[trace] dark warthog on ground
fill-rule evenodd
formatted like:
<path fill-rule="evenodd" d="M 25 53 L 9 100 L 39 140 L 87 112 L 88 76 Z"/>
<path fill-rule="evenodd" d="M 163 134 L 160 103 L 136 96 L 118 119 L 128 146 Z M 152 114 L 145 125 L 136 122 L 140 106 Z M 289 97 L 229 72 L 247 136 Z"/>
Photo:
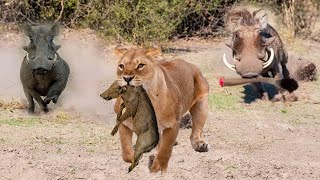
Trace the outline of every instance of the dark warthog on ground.
<path fill-rule="evenodd" d="M 252 14 L 246 10 L 234 10 L 229 13 L 226 18 L 227 24 L 231 28 L 232 34 L 232 42 L 226 45 L 232 49 L 234 65 L 231 64 L 227 61 L 225 53 L 223 59 L 224 64 L 230 69 L 234 70 L 243 78 L 255 78 L 259 76 L 268 77 L 273 77 L 277 79 L 285 78 L 289 78 L 290 75 L 286 65 L 288 58 L 287 52 L 283 43 L 280 37 L 275 29 L 267 23 L 267 17 L 265 13 L 261 18 L 257 18 L 256 15 L 260 10 L 253 12 Z M 268 98 L 267 93 L 264 92 L 260 83 L 258 82 L 253 84 L 260 94 L 263 99 Z"/>
<path fill-rule="evenodd" d="M 59 24 L 48 24 L 44 25 L 35 26 L 25 25 L 23 29 L 25 33 L 30 39 L 30 45 L 22 47 L 27 53 L 22 63 L 20 71 L 20 76 L 24 91 L 26 96 L 29 103 L 29 112 L 33 114 L 35 106 L 33 99 L 37 101 L 40 107 L 44 112 L 48 112 L 47 104 L 49 104 L 51 100 L 56 104 L 62 91 L 65 89 L 70 71 L 68 64 L 60 57 L 57 51 L 60 47 L 60 45 L 55 45 L 53 42 L 53 38 L 58 35 L 59 31 Z M 44 101 L 41 96 L 45 96 Z"/>

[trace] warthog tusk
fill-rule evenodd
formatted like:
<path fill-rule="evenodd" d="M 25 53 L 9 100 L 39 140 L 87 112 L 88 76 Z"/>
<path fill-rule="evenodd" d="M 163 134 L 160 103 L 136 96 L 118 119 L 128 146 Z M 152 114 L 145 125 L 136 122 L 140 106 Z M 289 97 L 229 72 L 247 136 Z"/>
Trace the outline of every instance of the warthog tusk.
<path fill-rule="evenodd" d="M 57 60 L 57 55 L 56 53 L 53 61 L 56 62 Z"/>
<path fill-rule="evenodd" d="M 224 54 L 223 57 L 223 61 L 226 67 L 232 70 L 236 71 L 235 66 L 236 65 L 232 65 L 227 61 L 226 56 L 226 54 Z"/>
<path fill-rule="evenodd" d="M 30 60 L 27 52 L 26 57 L 26 59 L 29 64 L 29 60 Z"/>
<path fill-rule="evenodd" d="M 267 68 L 270 64 L 271 66 L 272 61 L 273 63 L 274 57 L 274 50 L 272 48 L 268 48 L 268 49 L 270 52 L 270 56 L 268 60 L 268 61 L 263 63 L 263 69 Z"/>
<path fill-rule="evenodd" d="M 27 62 L 29 62 L 30 61 L 29 56 L 29 52 L 28 54 L 27 52 L 26 57 Z M 57 60 L 57 54 L 55 54 L 55 56 L 53 60 L 55 63 Z"/>

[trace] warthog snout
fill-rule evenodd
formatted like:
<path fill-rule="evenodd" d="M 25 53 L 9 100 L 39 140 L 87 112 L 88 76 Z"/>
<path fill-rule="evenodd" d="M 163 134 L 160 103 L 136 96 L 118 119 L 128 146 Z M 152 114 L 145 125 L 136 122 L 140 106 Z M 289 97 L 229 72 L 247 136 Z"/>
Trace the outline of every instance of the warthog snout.
<path fill-rule="evenodd" d="M 259 76 L 259 74 L 258 73 L 254 73 L 250 72 L 248 73 L 244 73 L 242 76 L 242 78 L 255 78 Z"/>
<path fill-rule="evenodd" d="M 112 98 L 111 96 L 107 96 L 103 93 L 99 95 L 101 96 L 100 97 L 108 101 L 109 100 L 113 99 Z"/>
<path fill-rule="evenodd" d="M 35 74 L 41 75 L 45 75 L 48 71 L 47 69 L 42 68 L 38 68 L 33 70 Z"/>

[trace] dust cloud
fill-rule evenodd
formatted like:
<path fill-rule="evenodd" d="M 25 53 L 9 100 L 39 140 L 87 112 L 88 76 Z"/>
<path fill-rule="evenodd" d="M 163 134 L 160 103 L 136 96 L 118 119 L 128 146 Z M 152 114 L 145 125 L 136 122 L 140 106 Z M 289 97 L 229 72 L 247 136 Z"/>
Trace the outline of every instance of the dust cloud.
<path fill-rule="evenodd" d="M 55 44 L 59 44 L 63 46 L 58 50 L 59 55 L 69 64 L 71 71 L 66 89 L 63 91 L 57 104 L 50 103 L 49 108 L 53 110 L 71 111 L 83 113 L 98 114 L 102 115 L 112 113 L 112 101 L 108 102 L 104 101 L 99 95 L 103 91 L 114 81 L 116 72 L 116 57 L 113 56 L 112 50 L 105 48 L 94 34 L 77 32 L 69 32 L 67 31 L 57 38 L 55 40 Z M 19 75 L 21 63 L 25 53 L 22 49 L 22 46 L 28 44 L 28 39 L 19 34 L 15 34 L 17 35 L 10 37 L 15 39 L 15 43 L 7 45 L 6 41 L 10 41 L 10 39 L 0 37 L 0 59 L 1 63 L 0 68 L 0 99 L 11 100 L 18 101 L 27 104 L 20 80 Z"/>

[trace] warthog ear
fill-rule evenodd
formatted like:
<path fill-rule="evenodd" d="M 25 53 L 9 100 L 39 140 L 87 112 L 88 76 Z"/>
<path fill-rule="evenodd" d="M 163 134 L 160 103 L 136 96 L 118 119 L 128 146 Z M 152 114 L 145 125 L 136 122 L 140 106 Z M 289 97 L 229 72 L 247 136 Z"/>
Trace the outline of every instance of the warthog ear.
<path fill-rule="evenodd" d="M 58 36 L 59 34 L 60 27 L 58 23 L 54 23 L 52 27 L 51 26 L 50 34 L 53 36 Z"/>
<path fill-rule="evenodd" d="M 114 51 L 116 55 L 121 56 L 122 56 L 126 53 L 128 49 L 122 46 L 123 45 L 120 45 L 116 46 Z"/>
<path fill-rule="evenodd" d="M 147 49 L 146 51 L 146 55 L 152 57 L 153 57 L 157 56 L 161 54 L 161 48 L 158 46 L 154 46 L 152 47 Z"/>
<path fill-rule="evenodd" d="M 30 25 L 26 23 L 22 25 L 22 29 L 26 36 L 31 37 L 33 33 L 33 29 L 32 29 L 31 25 Z"/>
<path fill-rule="evenodd" d="M 255 11 L 252 13 L 254 19 L 255 18 L 256 18 L 257 13 L 259 13 L 262 9 L 263 11 L 262 7 L 261 9 L 259 9 Z"/>
<path fill-rule="evenodd" d="M 61 48 L 61 45 L 56 45 L 55 47 L 55 51 L 56 51 Z"/>
<path fill-rule="evenodd" d="M 28 51 L 28 46 L 23 46 L 22 48 L 26 51 Z"/>
<path fill-rule="evenodd" d="M 275 39 L 275 37 L 272 37 L 268 38 L 264 38 L 264 39 L 263 42 L 264 40 L 264 45 L 267 46 L 269 46 Z"/>
<path fill-rule="evenodd" d="M 267 28 L 268 21 L 267 23 L 268 20 L 267 15 L 268 14 L 264 14 L 260 19 L 259 21 L 260 23 L 260 29 L 264 29 Z"/>
<path fill-rule="evenodd" d="M 233 49 L 232 45 L 230 43 L 226 43 L 226 47 L 227 46 L 232 49 Z"/>

